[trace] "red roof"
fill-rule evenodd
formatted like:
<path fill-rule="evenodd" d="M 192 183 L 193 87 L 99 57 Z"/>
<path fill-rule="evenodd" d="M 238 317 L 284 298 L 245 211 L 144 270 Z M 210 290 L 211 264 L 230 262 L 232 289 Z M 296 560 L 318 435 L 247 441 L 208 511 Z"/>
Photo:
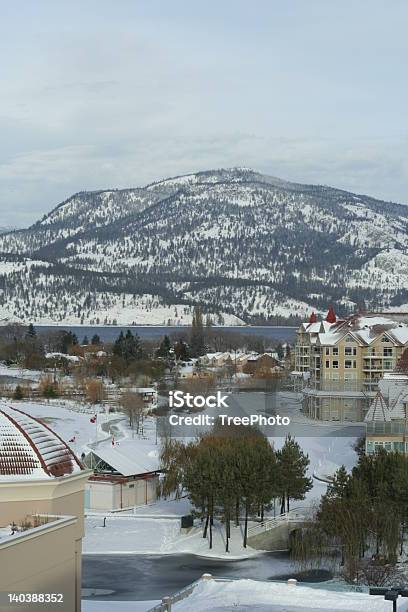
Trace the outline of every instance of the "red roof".
<path fill-rule="evenodd" d="M 313 311 L 310 316 L 309 319 L 309 323 L 312 324 L 317 322 L 317 316 L 315 312 Z"/>
<path fill-rule="evenodd" d="M 337 319 L 333 306 L 330 306 L 328 313 L 326 317 L 326 321 L 330 323 L 335 323 Z"/>

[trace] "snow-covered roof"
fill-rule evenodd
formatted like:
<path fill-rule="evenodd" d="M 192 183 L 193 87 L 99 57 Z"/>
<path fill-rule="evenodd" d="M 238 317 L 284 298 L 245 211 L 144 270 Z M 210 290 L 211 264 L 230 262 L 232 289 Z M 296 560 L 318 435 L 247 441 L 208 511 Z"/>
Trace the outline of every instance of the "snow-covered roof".
<path fill-rule="evenodd" d="M 191 594 L 173 605 L 174 612 L 225 612 L 237 609 L 241 612 L 310 612 L 318 610 L 322 612 L 365 612 L 369 610 L 373 612 L 389 612 L 389 602 L 384 600 L 383 596 L 374 597 L 366 593 L 325 589 L 324 587 L 318 589 L 302 585 L 292 586 L 287 583 L 245 579 L 235 580 L 223 579 L 219 580 L 209 579 L 200 581 L 194 588 Z"/>
<path fill-rule="evenodd" d="M 387 401 L 390 413 L 391 419 L 405 419 L 405 414 L 404 403 L 408 401 L 408 375 L 397 372 L 385 373 L 384 378 L 379 383 L 379 388 L 384 397 Z"/>
<path fill-rule="evenodd" d="M 328 322 L 324 320 L 313 323 L 306 322 L 302 324 L 303 329 L 308 333 L 327 333 L 332 328 L 336 328 L 339 324 L 338 322 L 332 323 Z"/>
<path fill-rule="evenodd" d="M 398 345 L 404 345 L 408 343 L 408 325 L 401 321 L 383 316 L 366 316 L 352 315 L 348 319 L 329 323 L 326 321 L 319 321 L 315 323 L 303 323 L 302 328 L 305 333 L 309 334 L 311 344 L 319 344 L 325 346 L 333 346 L 346 336 L 350 334 L 358 344 L 369 346 L 372 343 L 381 335 L 386 335 L 392 341 Z"/>
<path fill-rule="evenodd" d="M 113 445 L 108 442 L 104 444 L 100 444 L 97 449 L 92 450 L 92 453 L 114 469 L 115 471 L 124 476 L 131 476 L 154 472 L 159 470 L 159 459 L 157 451 L 148 447 L 138 446 L 131 440 L 121 439 Z"/>
<path fill-rule="evenodd" d="M 68 361 L 75 362 L 79 362 L 81 359 L 81 357 L 75 355 L 71 355 L 59 352 L 52 352 L 50 353 L 46 353 L 45 356 L 46 359 L 65 359 Z"/>
<path fill-rule="evenodd" d="M 387 421 L 391 421 L 390 411 L 389 410 L 386 402 L 381 392 L 382 391 L 378 391 L 365 417 L 365 421 L 380 421 L 382 422 Z"/>
<path fill-rule="evenodd" d="M 57 478 L 73 474 L 84 469 L 77 457 L 62 439 L 47 426 L 35 418 L 16 408 L 0 402 L 0 480 L 31 479 Z"/>

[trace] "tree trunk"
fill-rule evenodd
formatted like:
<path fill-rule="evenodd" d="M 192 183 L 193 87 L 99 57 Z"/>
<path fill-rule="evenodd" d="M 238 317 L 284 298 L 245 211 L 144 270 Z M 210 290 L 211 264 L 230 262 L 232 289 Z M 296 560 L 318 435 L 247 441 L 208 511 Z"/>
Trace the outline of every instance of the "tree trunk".
<path fill-rule="evenodd" d="M 280 514 L 283 514 L 285 511 L 285 496 L 284 493 L 281 499 L 281 503 Z"/>
<path fill-rule="evenodd" d="M 203 538 L 206 538 L 207 536 L 207 532 L 209 521 L 209 510 L 208 510 L 206 518 L 205 525 L 203 533 Z"/>
<path fill-rule="evenodd" d="M 235 519 L 236 527 L 240 526 L 239 525 L 239 498 L 236 499 L 235 515 Z"/>
<path fill-rule="evenodd" d="M 211 551 L 212 547 L 213 540 L 212 533 L 212 523 L 210 520 L 209 533 L 210 533 L 209 538 L 209 548 Z"/>
<path fill-rule="evenodd" d="M 247 542 L 248 524 L 248 504 L 246 504 L 245 509 L 245 517 L 244 536 L 243 545 L 245 549 L 247 546 Z"/>
<path fill-rule="evenodd" d="M 225 516 L 225 527 L 226 541 L 226 545 L 225 552 L 228 553 L 229 551 L 229 518 L 227 513 Z"/>

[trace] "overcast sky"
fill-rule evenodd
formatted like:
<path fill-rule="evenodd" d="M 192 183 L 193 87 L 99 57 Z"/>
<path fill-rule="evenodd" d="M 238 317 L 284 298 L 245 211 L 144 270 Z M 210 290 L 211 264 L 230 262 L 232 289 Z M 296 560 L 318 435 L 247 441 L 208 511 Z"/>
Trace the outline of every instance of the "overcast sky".
<path fill-rule="evenodd" d="M 0 118 L 0 226 L 27 226 L 76 191 L 116 187 L 139 186 L 160 178 L 206 169 L 244 165 L 272 175 L 301 182 L 324 183 L 408 204 L 408 107 L 407 50 L 408 1 L 404 0 L 205 0 L 35 0 L 1 2 L 0 39 L 1 73 Z"/>

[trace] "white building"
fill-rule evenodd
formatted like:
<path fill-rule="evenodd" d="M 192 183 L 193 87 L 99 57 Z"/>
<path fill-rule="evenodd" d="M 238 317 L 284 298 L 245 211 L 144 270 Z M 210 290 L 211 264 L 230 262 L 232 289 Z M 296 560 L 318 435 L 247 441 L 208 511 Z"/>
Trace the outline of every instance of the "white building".
<path fill-rule="evenodd" d="M 89 452 L 84 461 L 88 467 L 94 470 L 94 474 L 90 477 L 85 490 L 85 507 L 89 510 L 101 510 L 112 511 L 144 505 L 154 502 L 157 497 L 157 491 L 159 468 L 158 452 L 142 446 L 138 448 L 131 439 L 122 439 L 117 442 L 100 444 Z"/>

